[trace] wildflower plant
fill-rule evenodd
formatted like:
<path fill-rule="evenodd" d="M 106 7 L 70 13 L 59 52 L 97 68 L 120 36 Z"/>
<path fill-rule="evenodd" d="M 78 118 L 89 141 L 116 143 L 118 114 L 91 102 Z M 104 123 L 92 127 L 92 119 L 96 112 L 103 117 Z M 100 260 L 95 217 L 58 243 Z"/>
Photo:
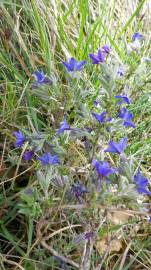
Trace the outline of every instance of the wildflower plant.
<path fill-rule="evenodd" d="M 115 185 L 116 178 L 116 197 L 121 187 L 121 180 L 122 176 L 119 169 L 121 160 L 116 157 L 116 153 L 120 156 L 125 155 L 125 159 L 127 159 L 125 152 L 127 151 L 128 143 L 127 128 L 133 128 L 137 127 L 134 123 L 135 119 L 134 114 L 128 110 L 132 102 L 128 96 L 119 92 L 117 88 L 119 78 L 110 73 L 110 68 L 107 63 L 107 55 L 110 62 L 112 58 L 110 54 L 111 49 L 108 45 L 104 45 L 99 49 L 97 54 L 90 53 L 89 56 L 93 64 L 99 64 L 101 73 L 97 76 L 102 88 L 98 93 L 97 100 L 102 100 L 97 105 L 97 107 L 92 105 L 88 106 L 90 99 L 93 101 L 93 93 L 89 92 L 91 96 L 82 97 L 82 93 L 85 82 L 81 78 L 77 80 L 76 85 L 78 89 L 72 89 L 72 81 L 75 82 L 72 76 L 68 82 L 68 91 L 72 93 L 70 101 L 70 110 L 64 111 L 63 122 L 57 120 L 54 128 L 50 132 L 50 136 L 47 137 L 41 148 L 31 147 L 34 143 L 34 139 L 29 139 L 25 137 L 21 131 L 13 132 L 16 139 L 15 147 L 22 147 L 25 141 L 29 141 L 29 147 L 31 148 L 24 153 L 24 158 L 27 162 L 33 158 L 39 162 L 39 170 L 47 174 L 47 166 L 50 167 L 51 173 L 54 166 L 54 172 L 62 175 L 66 172 L 70 181 L 66 184 L 71 186 L 73 196 L 78 199 L 89 190 L 87 197 L 92 198 L 95 187 L 93 180 L 98 178 L 101 182 L 100 188 L 98 196 L 100 201 L 105 200 L 105 195 L 109 199 L 108 193 L 104 192 L 103 197 L 101 195 L 101 186 L 104 180 L 110 180 L 108 185 Z M 75 181 L 74 174 L 71 169 L 73 166 L 75 151 L 69 152 L 72 144 L 77 145 L 80 139 L 83 146 L 82 152 L 85 157 L 85 162 L 82 166 L 88 166 L 89 174 L 81 185 L 77 176 Z M 89 59 L 78 62 L 75 58 L 71 57 L 69 62 L 62 61 L 67 73 L 77 72 L 81 72 Z M 146 184 L 138 180 L 139 176 L 134 176 L 135 181 L 127 179 L 127 185 L 129 185 L 138 191 L 138 197 L 141 190 L 144 195 L 150 195 L 150 191 L 146 191 Z M 37 87 L 51 82 L 43 72 L 37 71 L 33 73 L 36 79 Z M 119 138 L 118 127 L 115 128 L 116 119 L 122 119 L 124 137 Z M 109 154 L 115 154 L 115 162 L 113 165 L 109 159 Z M 135 34 L 132 39 L 134 41 L 143 37 Z M 87 152 L 86 145 L 81 140 L 89 144 L 89 152 Z M 81 164 L 77 164 L 74 170 L 76 171 Z M 54 175 L 50 176 L 50 185 Z M 53 147 L 49 147 L 51 140 Z M 79 96 L 74 93 L 78 90 Z M 49 187 L 46 189 L 48 194 Z M 45 132 L 42 133 L 45 138 Z M 88 131 L 88 126 L 91 131 Z"/>
<path fill-rule="evenodd" d="M 89 56 L 86 60 L 78 61 L 72 56 L 69 61 L 61 61 L 61 71 L 65 73 L 65 87 L 63 95 L 55 90 L 59 85 L 58 81 L 55 89 L 53 83 L 42 71 L 35 71 L 33 74 L 35 78 L 35 83 L 31 85 L 33 97 L 37 90 L 45 91 L 38 96 L 42 103 L 40 105 L 45 107 L 42 94 L 46 95 L 47 104 L 50 110 L 46 117 L 50 121 L 46 121 L 46 126 L 39 126 L 37 131 L 27 136 L 21 130 L 13 132 L 15 143 L 15 147 L 23 149 L 23 159 L 27 162 L 33 163 L 35 169 L 36 181 L 38 181 L 40 198 L 36 195 L 31 201 L 32 192 L 23 192 L 21 196 L 20 213 L 27 215 L 32 211 L 32 218 L 39 218 L 43 210 L 47 212 L 47 207 L 56 207 L 58 201 L 65 205 L 70 204 L 71 209 L 77 206 L 82 209 L 84 221 L 89 224 L 89 229 L 83 232 L 83 241 L 89 242 L 94 241 L 99 229 L 97 226 L 99 218 L 97 215 L 93 216 L 93 212 L 96 212 L 102 204 L 102 209 L 107 209 L 113 206 L 118 209 L 122 204 L 123 210 L 131 207 L 131 210 L 143 209 L 143 202 L 138 204 L 138 197 L 146 201 L 151 194 L 149 185 L 149 181 L 138 168 L 138 162 L 131 159 L 131 154 L 129 150 L 129 132 L 133 133 L 137 126 L 135 123 L 135 115 L 132 111 L 134 102 L 130 92 L 123 91 L 123 87 L 121 79 L 126 74 L 118 62 L 119 70 L 115 63 L 115 56 L 111 54 L 112 48 L 108 45 L 103 45 L 95 54 L 90 52 Z M 91 84 L 87 85 L 87 81 L 82 74 L 83 70 L 86 72 L 87 65 L 91 65 L 91 69 L 96 71 L 92 74 L 91 81 L 97 81 L 98 89 L 91 89 Z M 132 42 L 142 38 L 137 32 L 132 38 Z M 35 210 L 30 210 L 32 202 Z M 93 217 L 95 225 L 90 224 Z M 24 149 L 26 141 L 28 143 L 26 149 Z"/>

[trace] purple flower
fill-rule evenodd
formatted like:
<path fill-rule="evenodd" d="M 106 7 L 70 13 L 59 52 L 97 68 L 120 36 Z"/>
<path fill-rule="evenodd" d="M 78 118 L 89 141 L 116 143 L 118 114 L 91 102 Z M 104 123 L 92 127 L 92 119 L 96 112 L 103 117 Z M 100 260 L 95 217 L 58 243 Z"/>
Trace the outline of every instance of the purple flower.
<path fill-rule="evenodd" d="M 91 54 L 93 53 L 89 54 L 90 59 L 91 57 L 92 63 L 93 64 L 97 64 L 106 62 L 105 61 L 105 57 L 106 53 L 105 52 L 100 50 L 99 48 L 97 54 Z"/>
<path fill-rule="evenodd" d="M 85 193 L 89 193 L 88 189 L 82 184 L 80 183 L 75 183 L 77 184 L 73 184 L 71 188 L 72 195 L 73 193 L 75 197 L 79 200 L 80 200 L 80 199 Z"/>
<path fill-rule="evenodd" d="M 108 152 L 120 154 L 123 153 L 127 146 L 127 138 L 123 138 L 118 142 L 110 141 L 109 143 L 109 147 L 104 151 L 107 152 Z"/>
<path fill-rule="evenodd" d="M 96 106 L 100 103 L 96 100 L 94 100 L 93 105 Z"/>
<path fill-rule="evenodd" d="M 94 116 L 96 120 L 100 123 L 104 123 L 106 120 L 106 114 L 108 114 L 104 111 L 105 112 L 100 113 L 102 114 L 92 113 L 93 118 Z"/>
<path fill-rule="evenodd" d="M 143 176 L 140 171 L 141 170 L 138 170 L 136 175 L 134 177 L 134 181 L 136 185 L 138 192 L 141 193 L 146 194 L 151 196 L 151 192 L 150 191 L 146 189 L 149 184 L 148 179 Z"/>
<path fill-rule="evenodd" d="M 13 132 L 13 134 L 16 138 L 15 147 L 21 147 L 24 143 L 26 139 L 22 132 L 20 130 L 17 132 Z"/>
<path fill-rule="evenodd" d="M 58 156 L 56 155 L 52 156 L 50 153 L 46 152 L 43 156 L 39 157 L 38 156 L 38 160 L 40 160 L 42 165 L 46 165 L 51 164 L 56 165 L 60 164 L 60 161 Z"/>
<path fill-rule="evenodd" d="M 143 38 L 143 35 L 138 32 L 137 32 L 133 34 L 132 39 L 133 43 L 135 40 L 139 40 Z"/>
<path fill-rule="evenodd" d="M 110 47 L 107 45 L 103 45 L 105 46 L 102 46 L 103 51 L 108 54 L 110 53 Z"/>
<path fill-rule="evenodd" d="M 96 160 L 93 160 L 92 163 L 94 165 L 97 172 L 100 178 L 107 177 L 109 175 L 114 173 L 115 171 L 115 169 L 110 167 L 108 162 L 104 161 L 100 162 Z"/>
<path fill-rule="evenodd" d="M 59 135 L 65 131 L 66 130 L 70 130 L 70 126 L 68 124 L 66 120 L 66 117 L 64 117 L 64 121 L 61 123 L 60 127 L 57 132 L 57 135 Z"/>
<path fill-rule="evenodd" d="M 43 71 L 36 71 L 33 73 L 33 77 L 34 76 L 36 81 L 39 83 L 43 83 L 45 79 L 46 76 L 45 75 Z"/>
<path fill-rule="evenodd" d="M 129 127 L 129 126 L 133 128 L 135 128 L 135 126 L 133 122 L 132 123 L 133 118 L 133 114 L 130 112 L 129 112 L 127 108 L 122 108 L 120 111 L 119 115 L 118 116 L 125 121 L 123 123 L 125 127 Z"/>
<path fill-rule="evenodd" d="M 94 236 L 94 232 L 90 231 L 91 232 L 86 232 L 84 235 L 85 240 L 91 240 Z"/>
<path fill-rule="evenodd" d="M 87 232 L 85 232 L 81 234 L 76 236 L 74 240 L 74 241 L 76 244 L 80 244 L 82 241 L 89 240 L 93 239 L 95 236 L 96 235 L 95 232 L 91 231 Z"/>
<path fill-rule="evenodd" d="M 115 98 L 123 100 L 121 101 L 118 102 L 118 104 L 119 104 L 123 103 L 121 102 L 124 101 L 125 103 L 130 104 L 131 103 L 129 98 L 127 96 L 121 95 L 116 95 Z"/>
<path fill-rule="evenodd" d="M 34 154 L 34 151 L 32 150 L 28 150 L 30 151 L 26 151 L 23 156 L 24 160 L 29 161 L 31 160 Z"/>
<path fill-rule="evenodd" d="M 63 64 L 66 68 L 68 72 L 79 71 L 81 71 L 83 67 L 86 63 L 86 62 L 85 60 L 81 61 L 78 62 L 75 58 L 71 57 L 73 58 L 70 58 L 69 63 L 64 61 L 62 62 Z"/>
<path fill-rule="evenodd" d="M 50 84 L 51 85 L 52 84 L 52 80 L 51 80 L 47 77 L 46 76 L 43 71 L 35 71 L 33 74 L 33 75 L 35 78 L 36 82 L 34 83 L 33 83 L 32 87 L 35 88 L 36 88 L 41 85 L 44 84 Z"/>
<path fill-rule="evenodd" d="M 120 66 L 117 71 L 117 73 L 119 76 L 123 76 L 124 74 L 124 68 L 121 66 Z"/>

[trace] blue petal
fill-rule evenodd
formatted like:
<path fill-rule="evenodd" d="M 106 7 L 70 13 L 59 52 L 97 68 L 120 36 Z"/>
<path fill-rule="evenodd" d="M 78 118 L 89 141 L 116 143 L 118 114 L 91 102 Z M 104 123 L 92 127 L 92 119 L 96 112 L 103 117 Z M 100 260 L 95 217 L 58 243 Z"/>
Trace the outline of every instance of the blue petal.
<path fill-rule="evenodd" d="M 75 196 L 76 197 L 78 198 L 83 196 L 85 193 L 89 193 L 89 191 L 83 184 L 79 183 L 76 184 L 76 183 L 72 185 L 71 190 L 71 191 Z"/>
<path fill-rule="evenodd" d="M 109 143 L 109 147 L 104 151 L 107 152 L 108 152 L 120 154 L 123 152 L 124 152 L 124 151 L 127 146 L 127 138 L 122 138 L 118 143 L 113 141 L 110 141 Z"/>
<path fill-rule="evenodd" d="M 49 163 L 50 158 L 50 154 L 49 153 L 45 153 L 43 156 L 36 158 L 39 160 L 40 160 L 42 165 L 48 165 Z"/>
<path fill-rule="evenodd" d="M 89 54 L 89 56 L 91 59 L 93 64 L 99 64 L 99 60 L 97 55 L 93 54 Z"/>
<path fill-rule="evenodd" d="M 134 180 L 136 184 L 140 186 L 145 187 L 149 184 L 148 179 L 144 177 L 141 173 L 139 169 L 138 169 L 137 173 L 134 177 Z"/>
<path fill-rule="evenodd" d="M 124 123 L 123 123 L 125 127 L 130 127 L 128 126 L 135 128 L 135 126 L 133 122 L 132 123 L 133 116 L 134 115 L 125 108 L 122 108 L 118 116 L 124 120 Z"/>
<path fill-rule="evenodd" d="M 133 113 L 129 112 L 126 108 L 122 108 L 120 111 L 119 115 L 118 116 L 124 120 L 126 121 L 124 122 L 131 122 L 133 118 Z"/>
<path fill-rule="evenodd" d="M 46 152 L 43 156 L 39 157 L 38 156 L 38 160 L 40 160 L 42 165 L 46 165 L 51 164 L 56 165 L 60 163 L 59 158 L 57 155 L 52 156 L 51 154 L 47 152 L 47 154 Z"/>
<path fill-rule="evenodd" d="M 62 62 L 63 64 L 66 68 L 68 72 L 72 72 L 73 70 L 71 66 L 70 67 L 70 63 L 68 63 L 64 61 Z"/>
<path fill-rule="evenodd" d="M 98 174 L 101 178 L 104 177 L 105 177 L 115 172 L 115 169 L 110 167 L 108 162 L 104 161 L 102 162 L 96 161 L 98 160 L 93 160 L 92 163 L 95 167 L 96 170 Z"/>
<path fill-rule="evenodd" d="M 64 121 L 61 123 L 60 127 L 57 132 L 58 136 L 59 135 L 65 131 L 66 130 L 70 130 L 70 126 L 68 124 L 66 120 L 66 117 L 64 117 Z"/>
<path fill-rule="evenodd" d="M 54 165 L 60 164 L 60 161 L 58 156 L 56 155 L 52 156 L 51 155 L 49 162 Z"/>
<path fill-rule="evenodd" d="M 88 61 L 82 60 L 84 61 L 77 62 L 76 66 L 76 70 L 80 71 L 82 68 L 87 62 Z"/>
<path fill-rule="evenodd" d="M 127 138 L 122 138 L 119 143 L 119 148 L 121 149 L 121 153 L 122 152 L 126 149 L 128 140 Z"/>
<path fill-rule="evenodd" d="M 26 161 L 30 161 L 32 158 L 34 154 L 34 151 L 32 150 L 28 150 L 30 151 L 26 151 L 23 156 L 23 157 Z"/>
<path fill-rule="evenodd" d="M 104 151 L 106 152 L 116 153 L 120 154 L 120 150 L 116 142 L 110 141 L 109 143 L 109 147 Z"/>
<path fill-rule="evenodd" d="M 143 38 L 143 35 L 138 32 L 134 33 L 132 37 L 132 41 L 134 41 L 138 39 L 138 40 Z"/>
<path fill-rule="evenodd" d="M 103 48 L 101 49 L 103 49 L 105 53 L 109 53 L 110 52 L 110 48 L 109 45 L 105 45 L 101 47 Z"/>
<path fill-rule="evenodd" d="M 40 83 L 44 81 L 45 77 L 45 75 L 43 71 L 37 71 L 33 73 L 34 78 L 35 76 L 36 81 Z"/>
<path fill-rule="evenodd" d="M 141 193 L 151 196 L 151 192 L 144 188 L 145 187 L 138 186 L 137 189 L 139 193 Z"/>
<path fill-rule="evenodd" d="M 117 95 L 116 94 L 115 98 L 119 99 L 123 99 L 122 100 L 126 102 L 124 103 L 130 104 L 131 103 L 128 97 L 127 96 Z"/>
<path fill-rule="evenodd" d="M 71 57 L 73 58 L 70 58 L 70 59 L 69 63 L 68 63 L 64 61 L 63 63 L 65 67 L 66 67 L 68 72 L 76 71 L 80 71 L 82 68 L 86 63 L 86 61 L 85 60 L 77 62 L 75 58 Z"/>
<path fill-rule="evenodd" d="M 129 127 L 129 126 L 133 128 L 135 128 L 136 127 L 132 121 L 124 121 L 124 123 L 123 123 L 125 127 Z"/>
<path fill-rule="evenodd" d="M 125 72 L 124 73 L 124 69 L 121 65 L 121 68 L 120 66 L 117 72 L 118 75 L 119 73 L 119 76 L 123 76 Z"/>
<path fill-rule="evenodd" d="M 70 66 L 73 72 L 75 70 L 77 62 L 75 58 L 72 57 L 69 62 L 70 64 Z"/>
<path fill-rule="evenodd" d="M 102 114 L 92 113 L 93 117 L 95 117 L 98 122 L 101 123 L 105 122 L 105 118 L 107 113 L 105 112 L 100 113 Z"/>
<path fill-rule="evenodd" d="M 95 100 L 93 102 L 94 107 L 95 106 L 96 106 L 100 103 Z"/>
<path fill-rule="evenodd" d="M 16 138 L 15 147 L 21 147 L 24 143 L 26 139 L 22 132 L 20 131 L 16 132 L 13 133 L 13 134 Z"/>
<path fill-rule="evenodd" d="M 103 63 L 105 60 L 105 56 L 104 52 L 102 52 L 99 48 L 98 51 L 98 58 L 101 63 Z"/>

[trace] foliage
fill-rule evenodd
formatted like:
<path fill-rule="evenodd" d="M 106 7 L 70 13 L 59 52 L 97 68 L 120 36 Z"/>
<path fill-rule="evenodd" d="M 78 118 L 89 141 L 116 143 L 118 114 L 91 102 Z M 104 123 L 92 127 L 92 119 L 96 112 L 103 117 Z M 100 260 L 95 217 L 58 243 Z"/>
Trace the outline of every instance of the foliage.
<path fill-rule="evenodd" d="M 61 0 L 51 1 L 26 0 L 6 1 L 2 0 L 0 4 L 1 23 L 0 56 L 1 73 L 0 100 L 1 105 L 0 174 L 0 269 L 23 269 L 27 270 L 44 269 L 79 269 L 83 270 L 96 269 L 147 269 L 151 268 L 150 257 L 150 215 L 149 211 L 150 201 L 150 163 L 151 159 L 150 148 L 150 77 L 149 16 L 148 11 L 149 1 L 116 1 L 112 0 L 102 1 L 65 1 Z"/>

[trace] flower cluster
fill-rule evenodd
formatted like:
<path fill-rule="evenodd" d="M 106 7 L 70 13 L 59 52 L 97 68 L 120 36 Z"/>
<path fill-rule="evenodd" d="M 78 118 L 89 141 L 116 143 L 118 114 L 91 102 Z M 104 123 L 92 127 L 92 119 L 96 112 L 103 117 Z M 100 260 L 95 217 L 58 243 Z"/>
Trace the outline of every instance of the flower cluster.
<path fill-rule="evenodd" d="M 110 53 L 110 47 L 108 45 L 104 45 L 101 49 L 98 50 L 97 54 L 89 54 L 91 61 L 92 59 L 92 64 L 97 64 L 106 62 L 105 61 L 106 55 Z"/>
<path fill-rule="evenodd" d="M 98 147 L 97 144 L 97 140 L 93 142 L 89 150 L 95 149 L 91 158 L 93 171 L 96 171 L 95 174 L 97 178 L 101 183 L 105 180 L 112 178 L 112 175 L 120 175 L 120 170 L 117 168 L 111 166 L 108 160 L 108 153 L 116 154 L 120 156 L 120 157 L 124 156 L 126 159 L 126 154 L 124 153 L 127 147 L 128 142 L 128 138 L 125 136 L 118 140 L 114 139 L 115 134 L 109 134 L 112 135 L 112 139 L 107 139 L 109 140 L 105 143 L 109 146 L 103 148 L 103 156 L 105 156 L 102 161 L 101 159 L 96 159 Z M 31 142 L 28 137 L 24 135 L 22 131 L 14 132 L 16 138 L 15 147 L 22 147 L 26 141 L 28 144 L 29 148 L 24 154 L 24 159 L 27 161 L 31 160 L 34 157 L 41 162 L 41 166 L 54 165 L 61 165 L 60 157 L 55 152 L 51 153 L 49 151 L 45 151 L 45 149 L 41 149 L 40 156 L 35 149 L 31 147 Z M 124 130 L 129 127 L 135 128 L 135 124 L 133 122 L 134 117 L 132 112 L 129 109 L 131 101 L 127 94 L 123 93 L 117 94 L 113 93 L 112 100 L 114 100 L 116 115 L 119 120 L 122 124 Z M 97 134 L 105 127 L 107 131 L 108 125 L 112 125 L 112 120 L 114 120 L 114 114 L 112 118 L 111 112 L 108 108 L 108 106 L 100 105 L 96 99 L 94 102 L 96 112 L 91 112 L 92 117 L 91 121 L 98 123 L 94 128 L 93 124 L 89 128 L 85 127 L 84 130 L 91 135 L 91 132 L 95 134 L 96 129 L 98 128 Z M 139 193 L 147 195 L 151 195 L 151 193 L 148 189 L 148 179 L 143 176 L 139 169 L 136 174 L 131 179 L 136 188 Z M 61 141 L 63 132 L 77 131 L 77 134 L 82 131 L 78 128 L 73 128 L 68 121 L 68 113 L 66 113 L 63 120 L 60 125 L 57 129 L 55 129 L 54 137 Z M 89 56 L 93 64 L 101 64 L 105 62 L 107 55 L 109 55 L 111 49 L 107 44 L 101 47 L 96 54 L 91 53 Z M 86 60 L 78 61 L 74 58 L 72 56 L 68 62 L 64 61 L 62 62 L 68 73 L 80 72 L 83 69 L 87 62 Z M 90 192 L 86 186 L 83 183 L 77 182 L 73 183 L 70 190 L 73 196 L 80 202 L 83 198 L 85 194 Z M 36 80 L 34 86 L 36 87 L 47 84 L 51 86 L 52 82 L 42 71 L 37 71 L 33 74 Z M 140 33 L 135 33 L 132 38 L 132 42 L 136 42 L 144 37 Z M 123 67 L 120 67 L 117 72 L 118 76 L 123 76 L 124 72 Z M 98 108 L 102 107 L 101 108 L 101 112 L 98 112 Z M 86 137 L 86 142 L 90 143 Z M 89 133 L 88 128 L 90 131 Z"/>
<path fill-rule="evenodd" d="M 83 184 L 79 183 L 76 183 L 72 185 L 71 188 L 71 192 L 75 197 L 75 198 L 79 200 L 80 203 L 81 201 L 81 200 L 84 194 L 89 193 L 89 191 Z"/>
<path fill-rule="evenodd" d="M 109 175 L 114 173 L 116 171 L 115 169 L 110 167 L 109 163 L 105 161 L 101 162 L 97 161 L 98 160 L 93 160 L 92 164 L 94 165 L 96 170 L 98 174 L 98 177 L 101 179 L 108 177 Z"/>
<path fill-rule="evenodd" d="M 146 194 L 151 196 L 151 192 L 148 190 L 147 189 L 147 188 L 149 184 L 148 179 L 143 176 L 140 171 L 141 170 L 138 170 L 136 175 L 134 175 L 134 181 L 136 185 L 138 192 L 142 194 Z"/>
<path fill-rule="evenodd" d="M 143 35 L 141 33 L 137 32 L 135 32 L 132 37 L 132 42 L 127 45 L 127 49 L 129 54 L 133 52 L 139 53 L 138 52 L 140 51 L 141 47 L 141 42 L 143 39 Z"/>
<path fill-rule="evenodd" d="M 86 63 L 86 61 L 85 60 L 81 61 L 77 62 L 79 61 L 76 61 L 76 59 L 72 57 L 71 59 L 70 57 L 69 63 L 64 61 L 63 60 L 63 64 L 66 68 L 68 72 L 79 71 L 81 71 L 84 66 Z"/>
<path fill-rule="evenodd" d="M 35 71 L 33 74 L 34 79 L 35 77 L 35 81 L 32 85 L 32 88 L 38 88 L 39 86 L 46 85 L 51 85 L 53 84 L 52 80 L 45 75 L 43 71 Z"/>
<path fill-rule="evenodd" d="M 56 165 L 60 164 L 60 161 L 58 156 L 56 155 L 52 155 L 48 152 L 47 152 L 42 155 L 43 156 L 37 157 L 37 160 L 40 160 L 42 165 L 46 165 L 51 164 Z M 25 136 L 22 132 L 22 131 L 19 130 L 17 133 L 17 131 L 12 134 L 16 137 L 15 147 L 19 148 L 23 146 L 26 141 L 30 144 L 31 143 L 29 138 Z M 24 160 L 29 161 L 36 155 L 36 151 L 33 149 L 25 151 L 25 152 L 23 156 Z"/>

